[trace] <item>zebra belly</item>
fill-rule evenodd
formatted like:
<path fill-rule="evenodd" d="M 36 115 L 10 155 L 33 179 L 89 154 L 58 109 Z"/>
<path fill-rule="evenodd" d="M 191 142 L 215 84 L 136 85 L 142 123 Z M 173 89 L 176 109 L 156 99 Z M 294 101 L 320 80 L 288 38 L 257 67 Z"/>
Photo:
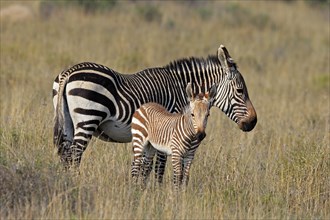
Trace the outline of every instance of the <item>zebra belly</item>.
<path fill-rule="evenodd" d="M 104 140 L 108 137 L 108 141 L 112 141 L 116 142 L 125 143 L 131 142 L 132 138 L 131 130 L 131 126 L 122 123 L 117 121 L 118 122 L 112 121 L 105 121 L 107 122 L 103 122 L 98 128 L 98 132 L 101 134 L 102 138 L 99 138 Z"/>
<path fill-rule="evenodd" d="M 157 144 L 150 141 L 150 142 L 153 147 L 159 151 L 160 151 L 167 154 L 168 156 L 172 154 L 172 151 L 170 147 L 165 145 Z"/>

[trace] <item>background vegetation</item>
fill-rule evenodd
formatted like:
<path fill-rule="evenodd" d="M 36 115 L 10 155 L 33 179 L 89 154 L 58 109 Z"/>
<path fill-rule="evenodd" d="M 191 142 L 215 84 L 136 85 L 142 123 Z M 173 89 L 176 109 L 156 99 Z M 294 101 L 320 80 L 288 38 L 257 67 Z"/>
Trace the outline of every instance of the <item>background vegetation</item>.
<path fill-rule="evenodd" d="M 0 66 L 0 219 L 21 218 L 119 219 L 162 218 L 193 219 L 243 218 L 330 219 L 330 134 L 329 20 L 329 2 L 279 1 L 266 2 L 224 1 L 153 2 L 117 1 L 96 1 L 89 7 L 85 0 L 70 4 L 64 1 L 57 4 L 46 1 L 1 1 Z M 186 191 L 176 196 L 171 187 L 171 165 L 167 170 L 164 184 L 161 188 L 154 185 L 153 178 L 145 191 L 136 190 L 130 183 L 131 145 L 108 143 L 93 139 L 83 158 L 80 175 L 62 172 L 52 142 L 52 129 L 53 111 L 51 95 L 53 78 L 64 69 L 81 61 L 91 61 L 103 64 L 124 73 L 132 73 L 148 67 L 162 66 L 174 59 L 191 56 L 205 56 L 215 53 L 220 44 L 224 44 L 237 62 L 249 88 L 250 97 L 258 113 L 258 124 L 252 132 L 244 133 L 218 109 L 212 109 L 206 140 L 201 145 L 193 165 L 190 183 Z"/>

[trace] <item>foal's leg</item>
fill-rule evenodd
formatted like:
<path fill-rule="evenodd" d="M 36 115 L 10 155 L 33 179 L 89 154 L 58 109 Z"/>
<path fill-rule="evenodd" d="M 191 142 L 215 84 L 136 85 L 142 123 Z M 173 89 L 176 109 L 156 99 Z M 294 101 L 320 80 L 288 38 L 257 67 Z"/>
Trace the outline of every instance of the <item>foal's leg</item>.
<path fill-rule="evenodd" d="M 134 156 L 131 167 L 131 173 L 133 180 L 134 184 L 138 182 L 138 178 L 140 174 L 141 167 L 143 160 L 142 162 L 144 146 L 145 145 L 144 141 L 139 138 L 137 138 L 134 136 L 133 135 L 132 146 Z"/>
<path fill-rule="evenodd" d="M 182 183 L 185 187 L 186 186 L 188 185 L 189 177 L 189 173 L 193 158 L 194 158 L 194 154 L 191 155 L 186 155 L 188 156 L 183 159 L 183 172 Z"/>
<path fill-rule="evenodd" d="M 182 156 L 177 153 L 179 152 L 174 152 L 172 155 L 172 159 L 173 173 L 174 171 L 173 178 L 173 183 L 175 187 L 175 189 L 177 189 L 181 186 L 182 182 Z"/>
<path fill-rule="evenodd" d="M 192 144 L 192 146 L 187 153 L 187 154 L 183 160 L 183 176 L 182 181 L 183 185 L 187 186 L 189 181 L 189 173 L 194 156 L 197 149 L 200 144 L 200 142 L 198 141 L 194 141 Z"/>
<path fill-rule="evenodd" d="M 156 150 L 150 143 L 143 149 L 145 149 L 143 158 L 142 163 L 142 170 L 143 184 L 145 185 L 150 175 L 152 169 L 153 161 L 154 156 L 156 152 Z"/>
<path fill-rule="evenodd" d="M 159 151 L 157 151 L 155 167 L 155 177 L 157 181 L 157 182 L 161 184 L 163 181 L 163 177 L 165 170 L 166 163 L 167 157 L 167 155 L 166 154 Z"/>

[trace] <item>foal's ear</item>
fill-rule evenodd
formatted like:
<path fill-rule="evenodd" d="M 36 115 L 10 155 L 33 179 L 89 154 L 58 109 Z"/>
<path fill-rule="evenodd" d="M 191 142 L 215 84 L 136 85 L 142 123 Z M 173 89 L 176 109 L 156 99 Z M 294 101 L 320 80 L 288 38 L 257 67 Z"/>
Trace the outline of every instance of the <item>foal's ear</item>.
<path fill-rule="evenodd" d="M 193 98 L 193 93 L 191 83 L 188 83 L 186 88 L 186 92 L 188 97 L 188 100 L 192 100 Z"/>

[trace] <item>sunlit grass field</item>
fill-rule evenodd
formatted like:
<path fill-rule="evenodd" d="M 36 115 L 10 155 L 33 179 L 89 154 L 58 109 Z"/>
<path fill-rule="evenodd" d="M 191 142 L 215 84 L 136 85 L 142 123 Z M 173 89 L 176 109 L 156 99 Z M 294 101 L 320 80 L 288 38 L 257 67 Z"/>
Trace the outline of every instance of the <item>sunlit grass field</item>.
<path fill-rule="evenodd" d="M 49 5 L 35 1 L 25 2 L 1 1 L 1 10 L 18 3 L 30 12 L 18 19 L 11 13 L 1 16 L 0 45 L 0 219 L 16 218 L 21 219 L 49 218 L 84 219 L 211 219 L 231 218 L 248 219 L 330 219 L 330 81 L 329 54 L 330 37 L 329 22 L 329 4 L 298 1 L 258 1 L 248 2 L 242 1 L 136 2 L 124 1 L 91 12 L 76 5 Z M 207 136 L 198 150 L 191 171 L 191 178 L 187 189 L 177 194 L 172 188 L 172 166 L 168 163 L 164 184 L 158 187 L 152 177 L 145 191 L 137 189 L 131 184 L 130 167 L 132 156 L 131 144 L 108 143 L 93 139 L 84 155 L 79 175 L 62 171 L 52 142 L 53 110 L 51 93 L 53 80 L 63 69 L 83 61 L 91 61 L 105 65 L 123 73 L 133 73 L 148 67 L 163 66 L 176 59 L 190 56 L 205 57 L 210 54 L 215 54 L 220 44 L 224 44 L 238 64 L 248 86 L 250 98 L 258 114 L 258 124 L 252 132 L 244 133 L 218 109 L 212 109 L 207 130 Z"/>

